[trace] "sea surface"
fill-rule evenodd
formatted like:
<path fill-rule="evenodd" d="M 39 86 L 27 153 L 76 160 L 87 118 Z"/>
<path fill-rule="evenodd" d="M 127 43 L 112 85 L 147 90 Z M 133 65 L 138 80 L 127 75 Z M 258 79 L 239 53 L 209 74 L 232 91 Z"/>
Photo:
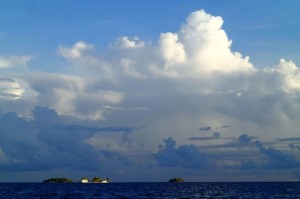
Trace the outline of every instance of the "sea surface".
<path fill-rule="evenodd" d="M 120 183 L 98 184 L 65 183 L 0 183 L 0 198 L 10 199 L 19 198 L 25 199 L 30 198 L 85 198 L 89 199 L 96 198 L 128 198 L 132 199 L 139 198 L 209 198 L 300 198 L 300 182 L 292 182 L 252 183 L 226 183 L 221 183 Z"/>

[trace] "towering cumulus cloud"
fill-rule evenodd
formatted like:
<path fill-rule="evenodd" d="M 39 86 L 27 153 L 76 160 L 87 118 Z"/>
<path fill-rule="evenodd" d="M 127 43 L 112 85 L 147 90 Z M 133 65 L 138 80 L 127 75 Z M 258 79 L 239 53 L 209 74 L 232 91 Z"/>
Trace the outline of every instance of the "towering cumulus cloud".
<path fill-rule="evenodd" d="M 151 45 L 151 43 L 143 41 L 136 36 L 131 38 L 126 36 L 121 37 L 110 47 L 109 51 L 103 54 L 95 52 L 95 46 L 82 41 L 76 43 L 70 48 L 62 46 L 59 47 L 59 54 L 65 58 L 82 67 L 97 70 L 102 73 L 100 75 L 113 79 L 126 75 L 137 78 L 148 76 L 184 77 L 189 76 L 197 77 L 208 76 L 215 74 L 250 73 L 257 71 L 249 61 L 249 57 L 243 57 L 240 53 L 231 51 L 231 43 L 222 27 L 223 22 L 222 18 L 209 15 L 203 9 L 190 14 L 177 32 L 173 32 L 161 33 L 158 39 L 157 45 Z M 122 66 L 121 75 L 118 65 Z"/>
<path fill-rule="evenodd" d="M 168 72 L 173 71 L 172 66 L 181 65 L 181 69 L 186 75 L 199 74 L 223 73 L 240 72 L 251 72 L 256 71 L 249 61 L 249 57 L 243 58 L 241 54 L 237 52 L 232 52 L 230 48 L 232 43 L 228 38 L 225 32 L 222 28 L 223 21 L 221 17 L 215 17 L 208 14 L 203 10 L 192 12 L 180 29 L 178 33 L 167 33 L 161 34 L 159 45 L 160 50 L 165 63 L 164 68 Z"/>

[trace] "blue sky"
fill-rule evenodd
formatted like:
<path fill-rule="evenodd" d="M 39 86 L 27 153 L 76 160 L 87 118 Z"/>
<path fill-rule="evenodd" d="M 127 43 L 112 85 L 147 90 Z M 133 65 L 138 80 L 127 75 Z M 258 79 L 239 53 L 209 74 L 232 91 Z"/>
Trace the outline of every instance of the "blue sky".
<path fill-rule="evenodd" d="M 214 0 L 182 1 L 73 1 L 69 0 L 55 1 L 11 1 L 5 0 L 0 2 L 0 143 L 0 181 L 41 181 L 45 178 L 60 176 L 78 179 L 84 176 L 97 176 L 110 177 L 114 181 L 165 181 L 174 176 L 182 177 L 188 181 L 257 181 L 300 180 L 300 136 L 299 132 L 300 106 L 299 45 L 299 1 L 292 1 L 218 1 Z"/>

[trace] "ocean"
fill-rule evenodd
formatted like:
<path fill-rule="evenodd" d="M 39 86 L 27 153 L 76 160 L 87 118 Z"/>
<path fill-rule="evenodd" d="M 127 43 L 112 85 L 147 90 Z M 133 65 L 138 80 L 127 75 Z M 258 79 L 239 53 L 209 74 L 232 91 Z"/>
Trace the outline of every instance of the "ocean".
<path fill-rule="evenodd" d="M 148 198 L 168 198 L 172 199 L 179 198 L 256 198 L 300 198 L 300 182 L 284 182 L 248 183 L 226 182 L 218 183 L 214 182 L 210 183 L 190 183 L 186 182 L 184 183 L 120 183 L 98 184 L 65 183 L 0 183 L 0 198 L 11 199 L 19 199 L 40 198 L 44 199 L 51 198 L 66 198 L 80 198 L 84 199 L 103 198 L 121 198 L 125 199 Z"/>

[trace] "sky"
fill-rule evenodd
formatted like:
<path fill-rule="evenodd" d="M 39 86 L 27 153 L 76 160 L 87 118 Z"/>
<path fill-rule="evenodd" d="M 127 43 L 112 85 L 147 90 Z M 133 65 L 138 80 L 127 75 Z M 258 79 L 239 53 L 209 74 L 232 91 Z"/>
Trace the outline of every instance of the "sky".
<path fill-rule="evenodd" d="M 155 0 L 150 1 L 132 0 L 123 1 L 111 0 L 74 1 L 70 0 L 51 1 L 41 0 L 0 0 L 0 182 L 39 182 L 52 177 L 67 177 L 76 181 L 85 176 L 91 178 L 97 176 L 110 178 L 115 182 L 163 182 L 176 176 L 192 182 L 207 181 L 298 181 L 300 177 L 300 71 L 299 66 L 300 2 L 296 0 L 283 1 L 219 0 L 193 0 L 189 1 Z"/>

